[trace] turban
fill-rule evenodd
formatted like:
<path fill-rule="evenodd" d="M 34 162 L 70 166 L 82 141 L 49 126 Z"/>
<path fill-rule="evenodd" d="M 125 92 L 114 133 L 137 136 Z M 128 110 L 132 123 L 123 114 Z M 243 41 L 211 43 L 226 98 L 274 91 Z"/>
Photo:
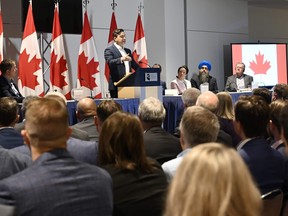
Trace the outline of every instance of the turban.
<path fill-rule="evenodd" d="M 211 63 L 209 61 L 203 60 L 205 61 L 201 61 L 198 66 L 198 70 L 199 69 L 203 66 L 205 66 L 203 65 L 207 66 L 209 71 L 211 70 Z"/>

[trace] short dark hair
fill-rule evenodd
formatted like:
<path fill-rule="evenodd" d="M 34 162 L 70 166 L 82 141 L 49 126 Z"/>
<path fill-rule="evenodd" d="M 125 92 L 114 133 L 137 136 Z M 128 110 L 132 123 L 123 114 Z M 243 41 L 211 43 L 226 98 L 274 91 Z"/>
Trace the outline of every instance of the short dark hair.
<path fill-rule="evenodd" d="M 269 104 L 270 104 L 272 100 L 272 96 L 270 91 L 268 90 L 270 89 L 264 88 L 255 88 L 257 89 L 253 89 L 253 95 L 257 95 L 261 97 Z"/>
<path fill-rule="evenodd" d="M 18 104 L 16 100 L 14 98 L 10 97 L 4 97 L 0 98 L 0 125 L 5 127 L 10 126 L 14 122 L 17 117 L 19 110 Z"/>
<path fill-rule="evenodd" d="M 120 104 L 113 100 L 104 100 L 100 102 L 100 103 L 97 107 L 97 116 L 100 121 L 103 122 L 112 114 L 115 112 L 120 111 L 122 111 L 122 106 Z"/>
<path fill-rule="evenodd" d="M 9 59 L 5 59 L 1 62 L 0 67 L 0 69 L 3 75 L 5 75 L 7 71 L 8 70 L 9 70 L 14 66 L 12 65 L 16 64 L 14 60 Z"/>
<path fill-rule="evenodd" d="M 112 34 L 113 34 L 113 38 L 118 36 L 119 35 L 123 32 L 124 32 L 124 29 L 115 29 Z"/>
<path fill-rule="evenodd" d="M 241 96 L 235 105 L 235 120 L 239 122 L 240 122 L 241 125 L 243 129 L 243 131 L 248 138 L 259 136 L 265 136 L 267 124 L 269 120 L 269 106 L 267 102 L 261 97 L 259 96 L 253 95 L 251 96 Z"/>
<path fill-rule="evenodd" d="M 288 99 L 288 85 L 286 84 L 276 84 L 273 89 L 274 92 L 276 92 L 277 96 L 276 100 L 277 99 Z"/>

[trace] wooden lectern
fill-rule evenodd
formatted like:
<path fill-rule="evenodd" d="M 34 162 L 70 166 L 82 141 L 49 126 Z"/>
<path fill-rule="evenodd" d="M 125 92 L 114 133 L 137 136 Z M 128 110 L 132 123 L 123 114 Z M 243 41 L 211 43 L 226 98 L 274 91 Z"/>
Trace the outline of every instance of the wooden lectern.
<path fill-rule="evenodd" d="M 158 68 L 140 68 L 135 72 L 129 73 L 120 80 L 119 81 L 114 83 L 114 85 L 118 87 L 118 98 L 139 98 L 140 100 L 141 101 L 148 97 L 153 97 L 157 98 L 162 101 L 162 86 L 160 86 L 160 69 Z"/>

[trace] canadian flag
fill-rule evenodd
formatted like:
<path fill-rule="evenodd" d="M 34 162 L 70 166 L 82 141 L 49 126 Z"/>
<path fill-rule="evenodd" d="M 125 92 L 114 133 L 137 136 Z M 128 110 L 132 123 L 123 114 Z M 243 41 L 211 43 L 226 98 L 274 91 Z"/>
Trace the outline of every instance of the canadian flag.
<path fill-rule="evenodd" d="M 113 10 L 110 24 L 110 28 L 108 42 L 108 47 L 114 44 L 113 32 L 116 28 L 117 30 L 117 25 L 114 11 Z M 105 63 L 105 80 L 104 78 L 105 85 L 105 89 L 108 89 L 108 85 L 110 78 L 110 71 L 109 67 L 107 63 Z"/>
<path fill-rule="evenodd" d="M 4 46 L 3 41 L 3 23 L 2 16 L 1 3 L 0 5 L 0 62 L 2 62 L 3 58 L 3 44 Z M 1 72 L 0 70 L 0 74 L 1 76 Z"/>
<path fill-rule="evenodd" d="M 262 86 L 272 86 L 278 83 L 287 83 L 286 53 L 286 44 L 232 44 L 232 63 L 234 67 L 237 62 L 242 62 L 246 65 L 245 69 L 245 73 L 249 75 L 253 76 L 253 82 L 255 82 Z"/>
<path fill-rule="evenodd" d="M 67 99 L 71 99 L 71 88 L 70 77 L 67 65 L 65 54 L 62 31 L 59 18 L 58 5 L 58 3 L 55 4 L 54 15 L 52 34 L 51 52 L 50 67 L 50 91 L 56 91 L 62 93 L 66 98 Z"/>
<path fill-rule="evenodd" d="M 43 76 L 42 69 L 42 61 L 40 53 L 36 30 L 35 29 L 34 21 L 32 11 L 32 3 L 30 2 L 27 15 L 22 41 L 20 50 L 19 61 L 18 86 L 19 90 L 23 96 L 33 95 L 44 96 Z"/>
<path fill-rule="evenodd" d="M 149 67 L 147 55 L 146 42 L 143 29 L 141 17 L 140 13 L 138 13 L 138 17 L 137 19 L 134 37 L 134 47 L 132 55 L 133 55 L 134 60 L 138 63 L 139 63 L 140 67 L 145 68 Z"/>
<path fill-rule="evenodd" d="M 100 80 L 99 63 L 94 40 L 91 30 L 90 25 L 88 18 L 87 11 L 85 11 L 84 16 L 84 21 L 81 40 L 80 45 L 78 60 L 78 72 L 77 87 L 84 86 L 89 92 L 93 92 L 95 96 L 94 98 L 102 98 Z"/>

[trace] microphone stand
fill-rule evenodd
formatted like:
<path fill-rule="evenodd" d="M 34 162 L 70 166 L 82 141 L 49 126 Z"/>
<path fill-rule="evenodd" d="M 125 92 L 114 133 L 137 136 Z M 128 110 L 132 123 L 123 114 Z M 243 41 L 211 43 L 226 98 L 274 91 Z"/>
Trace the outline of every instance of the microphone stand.
<path fill-rule="evenodd" d="M 93 99 L 92 89 L 91 88 L 89 84 L 84 78 L 80 78 L 81 81 L 85 81 L 84 82 L 88 87 L 90 91 L 90 98 Z M 81 86 L 82 86 L 82 85 L 81 84 Z"/>

